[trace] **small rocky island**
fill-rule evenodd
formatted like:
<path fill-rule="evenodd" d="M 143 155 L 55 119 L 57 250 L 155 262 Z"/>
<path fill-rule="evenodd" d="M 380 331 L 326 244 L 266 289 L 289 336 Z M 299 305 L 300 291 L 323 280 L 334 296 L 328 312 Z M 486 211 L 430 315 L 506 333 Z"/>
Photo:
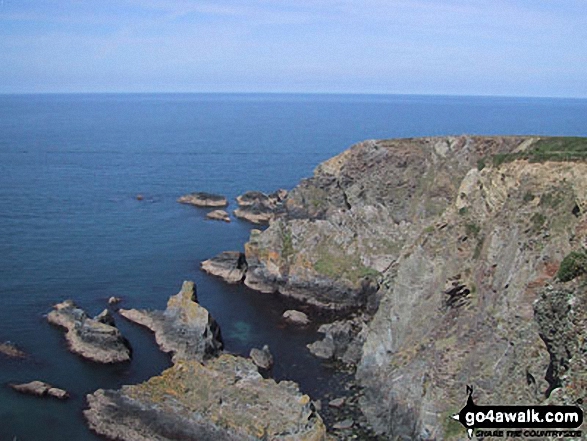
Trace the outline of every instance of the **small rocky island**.
<path fill-rule="evenodd" d="M 228 205 L 228 202 L 225 196 L 204 192 L 194 192 L 189 194 L 179 197 L 177 201 L 178 203 L 193 205 L 199 207 L 224 207 Z"/>
<path fill-rule="evenodd" d="M 65 337 L 71 351 L 89 360 L 100 363 L 115 363 L 131 361 L 131 349 L 128 342 L 116 327 L 113 316 L 106 310 L 92 319 L 70 299 L 61 303 L 54 305 L 54 309 L 47 315 L 47 319 L 51 324 L 67 329 Z"/>

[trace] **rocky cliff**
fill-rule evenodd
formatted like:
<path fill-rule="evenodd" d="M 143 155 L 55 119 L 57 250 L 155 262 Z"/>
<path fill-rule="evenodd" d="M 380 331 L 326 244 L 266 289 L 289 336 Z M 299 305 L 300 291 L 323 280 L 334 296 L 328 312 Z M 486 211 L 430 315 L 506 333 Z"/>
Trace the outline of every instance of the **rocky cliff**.
<path fill-rule="evenodd" d="M 362 326 L 355 326 L 360 347 L 356 375 L 363 388 L 362 409 L 375 430 L 388 439 L 459 439 L 465 437 L 463 429 L 447 417 L 464 406 L 465 385 L 474 385 L 476 402 L 483 404 L 539 404 L 543 402 L 574 402 L 585 395 L 587 342 L 585 307 L 587 289 L 581 280 L 581 267 L 576 272 L 579 278 L 555 277 L 563 259 L 573 251 L 581 253 L 587 242 L 587 163 L 583 162 L 587 146 L 585 139 L 522 137 L 473 137 L 464 136 L 362 142 L 319 166 L 312 177 L 304 181 L 288 195 L 281 213 L 264 232 L 254 231 L 245 247 L 246 266 L 245 285 L 266 292 L 278 292 L 318 306 L 347 313 L 366 318 Z"/>

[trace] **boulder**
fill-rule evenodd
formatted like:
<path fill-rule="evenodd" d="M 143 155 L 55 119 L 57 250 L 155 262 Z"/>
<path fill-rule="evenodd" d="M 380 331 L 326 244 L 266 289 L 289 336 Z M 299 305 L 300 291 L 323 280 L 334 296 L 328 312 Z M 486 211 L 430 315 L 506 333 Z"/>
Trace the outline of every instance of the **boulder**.
<path fill-rule="evenodd" d="M 67 300 L 54 306 L 54 308 L 47 316 L 49 323 L 67 329 L 65 336 L 71 351 L 91 361 L 102 363 L 114 363 L 130 361 L 131 356 L 131 350 L 128 342 L 114 325 L 114 320 L 108 312 L 104 312 L 95 318 L 89 318 L 83 310 L 77 307 L 72 300 Z"/>
<path fill-rule="evenodd" d="M 4 355 L 11 358 L 24 358 L 28 355 L 26 353 L 19 349 L 13 344 L 9 342 L 3 342 L 5 343 L 0 343 L 0 354 Z"/>
<path fill-rule="evenodd" d="M 327 359 L 335 359 L 349 365 L 356 365 L 360 359 L 362 352 L 362 346 L 364 342 L 364 334 L 368 317 L 366 316 L 355 316 L 349 319 L 336 321 L 332 323 L 321 325 L 318 330 L 318 332 L 326 335 L 323 339 L 307 345 L 311 353 L 320 358 Z"/>
<path fill-rule="evenodd" d="M 162 351 L 172 353 L 174 361 L 188 359 L 193 359 L 202 361 L 218 354 L 223 346 L 219 326 L 206 309 L 198 304 L 195 285 L 192 281 L 185 281 L 182 286 L 181 291 L 176 295 L 170 297 L 165 311 L 133 310 L 120 309 L 119 313 L 127 319 L 148 328 L 153 331 L 157 342 Z"/>
<path fill-rule="evenodd" d="M 15 390 L 22 393 L 41 397 L 45 396 L 49 396 L 54 397 L 60 399 L 65 399 L 69 398 L 68 392 L 62 389 L 56 388 L 49 384 L 41 381 L 32 381 L 32 382 L 21 384 L 10 384 L 10 387 Z"/>
<path fill-rule="evenodd" d="M 273 366 L 274 360 L 268 346 L 264 345 L 262 349 L 252 348 L 250 352 L 250 357 L 255 365 L 262 369 L 269 370 Z"/>
<path fill-rule="evenodd" d="M 119 303 L 123 300 L 119 297 L 111 296 L 108 300 L 108 304 L 110 305 L 114 305 Z"/>
<path fill-rule="evenodd" d="M 248 266 L 244 254 L 236 251 L 225 251 L 216 256 L 201 263 L 201 269 L 210 274 L 221 278 L 228 283 L 239 283 L 243 281 Z"/>
<path fill-rule="evenodd" d="M 332 407 L 338 409 L 344 406 L 346 400 L 344 397 L 340 397 L 332 400 L 328 403 L 329 407 Z"/>
<path fill-rule="evenodd" d="M 180 197 L 177 201 L 180 203 L 192 205 L 200 207 L 224 207 L 228 205 L 228 201 L 224 196 L 220 195 L 203 192 L 195 192 Z"/>
<path fill-rule="evenodd" d="M 194 360 L 180 361 L 160 375 L 138 385 L 124 386 L 119 390 L 99 390 L 87 396 L 88 409 L 83 412 L 91 429 L 103 436 L 113 439 L 139 441 L 155 440 L 216 441 L 252 441 L 261 439 L 291 441 L 326 441 L 326 430 L 321 417 L 317 414 L 309 397 L 300 393 L 296 384 L 288 381 L 277 383 L 272 379 L 264 379 L 250 360 L 228 354 L 224 354 L 204 365 Z"/>
<path fill-rule="evenodd" d="M 228 213 L 224 210 L 214 210 L 206 214 L 206 218 L 213 220 L 218 220 L 226 222 L 230 222 L 231 221 Z"/>
<path fill-rule="evenodd" d="M 310 323 L 308 316 L 304 313 L 300 311 L 294 310 L 288 310 L 283 313 L 282 317 L 289 323 L 296 325 L 304 326 Z"/>

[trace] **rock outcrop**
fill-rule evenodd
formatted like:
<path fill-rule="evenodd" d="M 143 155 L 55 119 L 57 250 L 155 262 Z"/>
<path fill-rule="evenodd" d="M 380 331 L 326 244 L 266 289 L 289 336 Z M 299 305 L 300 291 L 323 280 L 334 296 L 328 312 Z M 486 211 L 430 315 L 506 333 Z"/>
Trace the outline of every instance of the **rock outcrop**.
<path fill-rule="evenodd" d="M 353 366 L 360 361 L 362 353 L 362 347 L 364 343 L 364 333 L 366 329 L 367 316 L 362 315 L 322 325 L 318 328 L 318 332 L 326 335 L 323 339 L 307 345 L 311 353 L 320 358 L 337 360 L 345 364 Z"/>
<path fill-rule="evenodd" d="M 10 384 L 11 388 L 21 393 L 43 397 L 47 396 L 57 398 L 62 400 L 69 398 L 69 393 L 62 389 L 56 388 L 49 384 L 41 381 L 32 381 L 32 382 L 21 384 Z"/>
<path fill-rule="evenodd" d="M 559 403 L 579 399 L 578 387 L 585 391 L 585 286 L 575 280 L 561 286 L 553 279 L 564 257 L 587 246 L 587 165 L 584 161 L 587 139 L 464 136 L 363 142 L 318 166 L 312 178 L 305 180 L 289 194 L 280 212 L 265 231 L 253 231 L 244 251 L 247 265 L 244 284 L 264 292 L 277 292 L 317 306 L 365 314 L 365 321 L 348 334 L 342 322 L 325 332 L 325 340 L 312 348 L 333 358 L 347 351 L 336 346 L 335 336 L 353 335 L 358 330 L 360 350 L 356 376 L 363 387 L 361 407 L 375 431 L 390 439 L 461 439 L 465 433 L 448 416 L 463 406 L 465 385 L 473 385 L 477 404 Z"/>
<path fill-rule="evenodd" d="M 54 305 L 54 309 L 47 315 L 47 319 L 51 324 L 65 328 L 67 331 L 65 335 L 70 350 L 75 353 L 91 361 L 102 363 L 112 363 L 125 362 L 131 360 L 131 349 L 128 342 L 114 325 L 114 318 L 106 311 L 93 319 L 89 317 L 82 309 L 78 308 L 72 300 L 67 300 L 61 303 Z"/>
<path fill-rule="evenodd" d="M 213 220 L 218 220 L 226 222 L 231 222 L 229 214 L 224 210 L 214 210 L 206 214 L 206 218 Z"/>
<path fill-rule="evenodd" d="M 265 370 L 270 370 L 274 363 L 274 360 L 268 346 L 264 345 L 262 349 L 252 348 L 250 352 L 250 357 L 254 364 L 258 367 Z"/>
<path fill-rule="evenodd" d="M 199 207 L 224 207 L 228 205 L 228 202 L 225 196 L 203 192 L 194 192 L 189 194 L 182 196 L 178 198 L 177 202 L 185 204 L 193 205 Z"/>
<path fill-rule="evenodd" d="M 277 383 L 271 379 L 263 379 L 251 361 L 240 357 L 225 354 L 202 365 L 194 360 L 177 362 L 173 367 L 142 384 L 134 386 L 123 386 L 120 391 L 100 390 L 87 396 L 89 407 L 84 413 L 91 429 L 108 438 L 133 441 L 151 440 L 236 441 L 265 439 L 291 441 L 320 441 L 326 439 L 325 427 L 320 417 L 315 411 L 309 397 L 300 393 L 295 383 L 284 381 Z"/>
<path fill-rule="evenodd" d="M 229 284 L 239 283 L 243 281 L 247 270 L 247 263 L 244 254 L 237 251 L 226 251 L 216 256 L 201 263 L 201 269 L 210 274 L 221 278 Z"/>
<path fill-rule="evenodd" d="M 148 328 L 153 331 L 157 342 L 162 351 L 172 353 L 174 361 L 181 360 L 189 360 L 193 359 L 202 361 L 218 354 L 223 346 L 219 327 L 208 311 L 197 303 L 197 297 L 194 283 L 190 281 L 185 281 L 179 293 L 170 297 L 165 311 L 153 311 L 132 309 L 130 310 L 122 309 L 118 312 L 127 319 Z"/>
<path fill-rule="evenodd" d="M 282 210 L 283 203 L 288 193 L 286 190 L 281 189 L 276 192 L 269 195 L 256 191 L 249 191 L 237 197 L 237 203 L 239 207 L 234 211 L 234 215 L 239 218 L 257 224 L 268 224 L 274 217 L 278 213 Z"/>

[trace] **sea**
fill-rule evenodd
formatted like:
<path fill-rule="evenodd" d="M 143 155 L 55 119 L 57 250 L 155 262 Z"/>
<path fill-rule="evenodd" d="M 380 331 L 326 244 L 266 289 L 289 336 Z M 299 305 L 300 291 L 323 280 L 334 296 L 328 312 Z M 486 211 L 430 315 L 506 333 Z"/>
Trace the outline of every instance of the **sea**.
<path fill-rule="evenodd" d="M 242 250 L 254 225 L 235 219 L 230 223 L 206 220 L 206 210 L 176 203 L 177 197 L 196 190 L 224 194 L 235 209 L 234 197 L 252 189 L 270 193 L 280 188 L 291 189 L 302 179 L 311 176 L 316 165 L 364 139 L 473 134 L 490 135 L 517 134 L 587 136 L 587 99 L 380 95 L 206 94 L 45 94 L 37 95 L 0 95 L 0 342 L 11 341 L 29 355 L 20 361 L 0 356 L 0 440 L 99 440 L 86 426 L 82 414 L 86 393 L 141 382 L 170 366 L 170 357 L 157 349 L 152 333 L 117 316 L 116 322 L 133 347 L 133 362 L 108 366 L 88 362 L 67 351 L 63 331 L 47 324 L 46 315 L 55 303 L 71 298 L 92 316 L 106 308 L 109 296 L 122 297 L 122 307 L 164 309 L 169 296 L 178 292 L 184 279 L 196 281 L 199 301 L 219 322 L 227 351 L 246 356 L 251 348 L 268 344 L 276 360 L 273 377 L 297 381 L 304 392 L 317 399 L 325 397 L 341 383 L 332 366 L 311 356 L 305 346 L 318 338 L 315 325 L 302 330 L 283 325 L 280 314 L 292 305 L 286 299 L 227 284 L 200 271 L 200 262 L 226 250 Z M 6 384 L 42 380 L 71 392 L 70 400 L 45 399 L 17 394 Z"/>

